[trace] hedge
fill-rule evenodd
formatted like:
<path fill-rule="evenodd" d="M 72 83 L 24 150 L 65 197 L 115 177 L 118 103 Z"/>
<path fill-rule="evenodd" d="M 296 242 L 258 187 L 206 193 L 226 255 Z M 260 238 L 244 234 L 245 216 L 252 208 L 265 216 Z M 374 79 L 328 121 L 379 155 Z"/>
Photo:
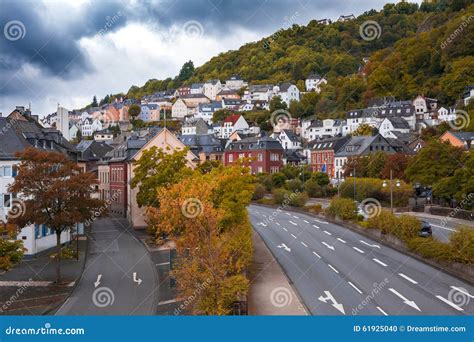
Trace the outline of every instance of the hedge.
<path fill-rule="evenodd" d="M 326 210 L 326 213 L 330 216 L 334 217 L 338 217 L 344 220 L 352 220 L 357 218 L 357 209 L 356 205 L 352 199 L 335 197 L 331 201 L 329 206 Z"/>

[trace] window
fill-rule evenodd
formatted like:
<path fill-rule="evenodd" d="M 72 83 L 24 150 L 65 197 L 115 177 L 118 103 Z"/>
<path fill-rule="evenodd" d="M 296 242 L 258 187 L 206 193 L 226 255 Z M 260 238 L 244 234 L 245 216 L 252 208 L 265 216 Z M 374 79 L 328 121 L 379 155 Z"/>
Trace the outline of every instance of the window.
<path fill-rule="evenodd" d="M 261 162 L 263 161 L 263 155 L 264 154 L 260 153 L 258 155 L 258 161 Z"/>
<path fill-rule="evenodd" d="M 12 166 L 6 165 L 8 166 L 4 166 L 0 167 L 0 177 L 12 177 Z"/>
<path fill-rule="evenodd" d="M 228 157 L 228 161 L 231 162 L 233 162 L 233 156 L 231 153 Z"/>

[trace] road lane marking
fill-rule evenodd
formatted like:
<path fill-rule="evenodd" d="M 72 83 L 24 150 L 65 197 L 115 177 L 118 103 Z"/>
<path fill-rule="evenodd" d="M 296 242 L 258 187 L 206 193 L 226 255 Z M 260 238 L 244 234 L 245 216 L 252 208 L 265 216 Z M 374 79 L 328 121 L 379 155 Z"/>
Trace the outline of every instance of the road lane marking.
<path fill-rule="evenodd" d="M 466 289 L 453 286 L 451 286 L 451 288 L 456 290 L 466 295 L 471 298 L 474 298 L 474 296 L 469 293 Z"/>
<path fill-rule="evenodd" d="M 331 233 L 325 230 L 324 229 L 324 233 L 328 235 L 333 235 Z"/>
<path fill-rule="evenodd" d="M 300 243 L 305 247 L 309 247 L 303 242 Z"/>
<path fill-rule="evenodd" d="M 293 218 L 298 219 L 299 219 L 299 217 L 294 215 L 293 214 Z"/>
<path fill-rule="evenodd" d="M 448 231 L 456 232 L 456 230 L 454 229 L 449 228 L 434 224 L 430 222 L 431 226 L 437 227 L 441 229 L 450 230 Z"/>
<path fill-rule="evenodd" d="M 277 246 L 277 248 L 282 248 L 288 252 L 291 252 L 291 247 L 290 249 L 287 245 L 286 247 L 286 244 L 282 243 L 282 244 Z"/>
<path fill-rule="evenodd" d="M 389 287 L 389 291 L 396 295 L 397 296 L 402 299 L 405 304 L 410 306 L 415 309 L 421 312 L 421 310 L 414 301 L 410 300 L 409 300 L 400 293 L 395 290 L 396 289 L 390 288 Z"/>
<path fill-rule="evenodd" d="M 352 247 L 352 248 L 362 254 L 366 253 L 362 250 L 356 247 Z"/>
<path fill-rule="evenodd" d="M 329 264 L 328 263 L 328 267 L 332 269 L 334 272 L 338 274 L 340 272 L 331 265 Z"/>
<path fill-rule="evenodd" d="M 337 302 L 333 295 L 328 291 L 324 291 L 324 293 L 326 296 L 327 297 L 321 296 L 317 299 L 325 303 L 326 303 L 329 301 L 330 301 L 332 306 L 339 311 L 345 315 L 345 311 L 342 303 L 337 303 Z"/>
<path fill-rule="evenodd" d="M 362 291 L 355 286 L 352 282 L 348 281 L 349 285 L 355 289 L 359 294 L 362 294 Z"/>
<path fill-rule="evenodd" d="M 463 309 L 454 303 L 443 297 L 439 295 L 435 296 L 442 301 L 449 305 L 455 309 L 459 311 L 464 311 Z"/>
<path fill-rule="evenodd" d="M 380 246 L 376 244 L 370 244 L 362 240 L 360 240 L 361 243 L 366 245 L 370 247 L 379 248 L 380 250 Z"/>
<path fill-rule="evenodd" d="M 292 221 L 289 221 L 290 223 L 296 226 L 298 225 Z"/>
<path fill-rule="evenodd" d="M 321 228 L 316 225 L 314 225 L 312 226 L 318 229 L 319 229 Z"/>
<path fill-rule="evenodd" d="M 321 256 L 314 251 L 313 250 L 313 254 L 319 258 L 321 259 Z"/>
<path fill-rule="evenodd" d="M 260 222 L 260 226 L 261 224 L 262 226 L 265 227 L 268 225 L 264 224 L 266 223 Z"/>
<path fill-rule="evenodd" d="M 289 231 L 287 229 L 283 227 L 283 230 L 287 232 Z"/>
<path fill-rule="evenodd" d="M 337 238 L 337 240 L 345 244 L 346 242 L 346 241 L 340 238 Z"/>
<path fill-rule="evenodd" d="M 159 267 L 160 266 L 170 265 L 170 262 L 164 262 L 162 263 L 156 263 L 155 265 Z"/>
<path fill-rule="evenodd" d="M 324 224 L 330 224 L 328 222 L 324 221 L 322 221 L 315 219 L 316 222 Z"/>
<path fill-rule="evenodd" d="M 291 234 L 292 237 L 296 239 L 297 237 L 293 234 Z"/>
<path fill-rule="evenodd" d="M 326 246 L 328 248 L 334 251 L 334 247 L 330 245 L 323 241 L 322 244 Z"/>
<path fill-rule="evenodd" d="M 388 315 L 384 310 L 377 306 L 376 308 L 380 311 L 383 315 L 388 316 Z"/>
<path fill-rule="evenodd" d="M 381 265 L 385 267 L 387 267 L 387 264 L 384 263 L 378 259 L 374 258 L 373 257 L 373 261 L 374 261 Z"/>
<path fill-rule="evenodd" d="M 280 226 L 280 223 L 278 222 L 276 222 L 276 225 Z"/>
<path fill-rule="evenodd" d="M 414 284 L 419 284 L 416 281 L 407 276 L 402 273 L 399 273 L 399 277 L 400 276 L 405 279 Z"/>
<path fill-rule="evenodd" d="M 306 220 L 302 220 L 306 223 L 310 223 Z"/>
<path fill-rule="evenodd" d="M 291 214 L 287 212 L 285 214 L 289 216 L 291 216 Z"/>

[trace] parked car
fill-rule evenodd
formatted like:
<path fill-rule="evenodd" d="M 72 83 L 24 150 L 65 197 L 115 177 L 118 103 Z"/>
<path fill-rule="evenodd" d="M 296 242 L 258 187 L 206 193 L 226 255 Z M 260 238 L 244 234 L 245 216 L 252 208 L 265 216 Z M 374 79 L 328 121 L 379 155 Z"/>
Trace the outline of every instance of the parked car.
<path fill-rule="evenodd" d="M 423 237 L 431 237 L 432 235 L 432 228 L 430 223 L 426 221 L 422 220 L 420 225 L 420 229 L 418 233 L 418 236 Z"/>

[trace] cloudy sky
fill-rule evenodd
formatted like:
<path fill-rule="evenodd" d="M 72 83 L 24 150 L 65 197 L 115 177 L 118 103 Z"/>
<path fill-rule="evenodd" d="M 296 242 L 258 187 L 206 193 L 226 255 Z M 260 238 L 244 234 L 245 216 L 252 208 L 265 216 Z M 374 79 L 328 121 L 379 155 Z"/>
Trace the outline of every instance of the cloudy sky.
<path fill-rule="evenodd" d="M 55 111 L 58 103 L 69 109 L 79 108 L 89 103 L 95 94 L 99 99 L 108 93 L 126 92 L 131 85 L 142 85 L 150 78 L 162 79 L 175 76 L 183 63 L 190 59 L 199 66 L 218 53 L 237 48 L 247 42 L 257 40 L 293 23 L 306 24 L 312 19 L 336 18 L 341 14 L 360 14 L 371 8 L 380 9 L 388 1 L 378 0 L 131 0 L 124 1 L 104 0 L 0 0 L 0 112 L 7 116 L 16 105 L 32 105 L 33 114 L 43 115 Z"/>

